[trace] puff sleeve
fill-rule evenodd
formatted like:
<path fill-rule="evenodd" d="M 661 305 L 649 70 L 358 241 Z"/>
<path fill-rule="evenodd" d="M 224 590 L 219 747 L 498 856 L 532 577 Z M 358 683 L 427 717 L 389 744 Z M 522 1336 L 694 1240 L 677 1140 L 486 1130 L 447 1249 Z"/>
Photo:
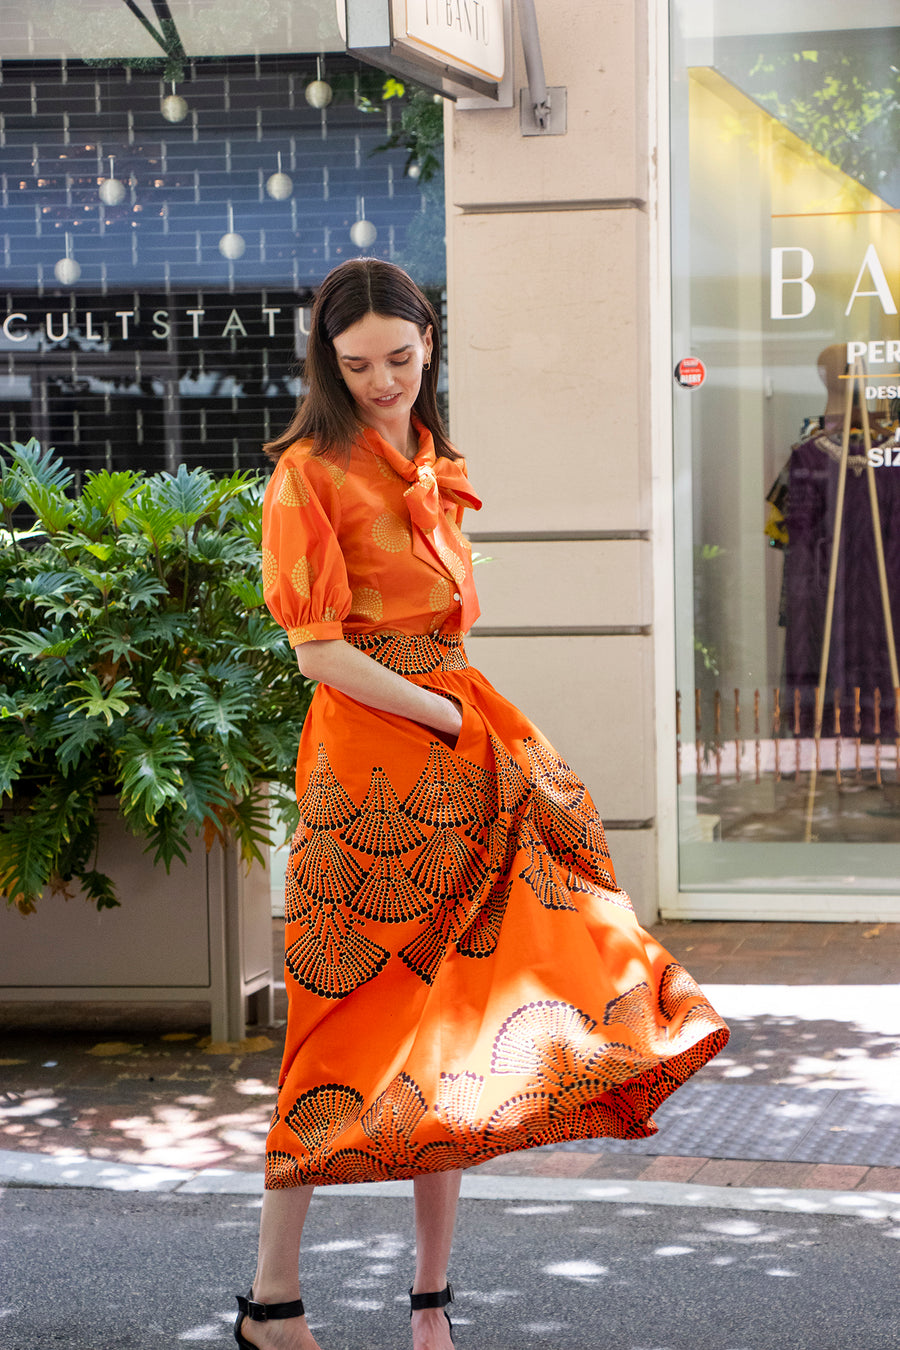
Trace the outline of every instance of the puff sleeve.
<path fill-rule="evenodd" d="M 268 484 L 263 501 L 262 568 L 264 599 L 276 622 L 286 630 L 292 648 L 311 640 L 340 639 L 343 635 L 342 623 L 350 611 L 351 593 L 344 559 L 336 532 L 340 507 L 327 466 L 292 448 L 282 455 Z"/>

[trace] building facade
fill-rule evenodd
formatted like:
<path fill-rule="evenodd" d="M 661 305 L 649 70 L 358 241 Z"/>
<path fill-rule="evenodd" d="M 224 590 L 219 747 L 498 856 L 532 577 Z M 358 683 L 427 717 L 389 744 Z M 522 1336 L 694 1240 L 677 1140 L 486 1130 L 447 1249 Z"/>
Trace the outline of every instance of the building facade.
<path fill-rule="evenodd" d="M 900 23 L 891 0 L 861 0 L 850 15 L 834 1 L 742 5 L 733 0 L 535 0 L 542 58 L 557 116 L 551 134 L 534 134 L 521 31 L 512 23 L 510 99 L 445 103 L 445 176 L 427 182 L 406 146 L 392 144 L 405 102 L 345 49 L 333 5 L 272 0 L 258 11 L 238 0 L 225 28 L 202 3 L 171 4 L 189 57 L 180 72 L 151 65 L 154 44 L 116 0 L 88 0 L 78 36 L 66 22 L 70 0 L 18 5 L 0 70 L 5 315 L 0 343 L 0 439 L 49 439 L 75 465 L 257 467 L 260 441 L 285 423 L 298 390 L 307 309 L 319 279 L 341 258 L 369 251 L 404 264 L 446 309 L 449 422 L 486 506 L 468 522 L 478 552 L 483 615 L 469 642 L 471 659 L 533 717 L 587 781 L 606 822 L 616 868 L 641 917 L 894 920 L 900 915 L 900 675 L 900 449 L 894 431 L 900 406 L 900 177 Z M 472 20 L 473 0 L 459 0 L 443 17 L 461 26 Z"/>
<path fill-rule="evenodd" d="M 394 259 L 418 275 L 441 310 L 445 284 L 443 183 L 439 174 L 429 180 L 392 141 L 409 100 L 380 73 L 339 51 L 286 53 L 276 49 L 304 34 L 275 29 L 268 36 L 276 51 L 215 50 L 212 34 L 202 56 L 167 60 L 120 0 L 88 1 L 83 13 L 109 19 L 110 36 L 86 22 L 85 33 L 67 42 L 61 5 L 15 6 L 32 21 L 5 31 L 0 100 L 3 247 L 0 328 L 0 440 L 37 438 L 55 448 L 75 470 L 108 467 L 156 470 L 201 464 L 219 471 L 262 467 L 261 442 L 280 433 L 296 405 L 309 311 L 316 287 L 332 265 L 363 252 Z"/>
<path fill-rule="evenodd" d="M 900 389 L 900 196 L 896 153 L 900 132 L 900 27 L 895 6 L 875 0 L 856 6 L 679 0 L 666 4 L 537 4 L 548 86 L 566 86 L 566 135 L 522 136 L 519 110 L 448 110 L 447 189 L 452 426 L 489 503 L 475 528 L 479 547 L 495 559 L 479 578 L 485 613 L 470 650 L 484 670 L 534 714 L 563 753 L 584 770 L 608 827 L 618 872 L 643 917 L 691 917 L 878 920 L 900 915 L 900 720 L 896 646 L 900 636 L 900 448 L 895 441 Z M 520 43 L 515 43 L 516 89 L 527 84 Z"/>

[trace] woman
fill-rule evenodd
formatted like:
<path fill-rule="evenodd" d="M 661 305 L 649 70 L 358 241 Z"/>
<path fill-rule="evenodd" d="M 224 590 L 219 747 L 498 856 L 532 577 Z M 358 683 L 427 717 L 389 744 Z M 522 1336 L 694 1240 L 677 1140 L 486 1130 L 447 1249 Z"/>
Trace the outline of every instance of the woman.
<path fill-rule="evenodd" d="M 239 1299 L 238 1344 L 270 1350 L 317 1350 L 299 1299 L 299 1242 L 313 1185 L 414 1176 L 417 1255 L 411 1307 L 413 1350 L 450 1350 L 447 1268 L 462 1168 L 510 1150 L 566 1139 L 651 1136 L 655 1107 L 724 1045 L 729 1033 L 690 977 L 636 922 L 629 899 L 617 885 L 600 820 L 584 786 L 532 725 L 467 664 L 461 639 L 478 615 L 470 551 L 459 529 L 464 510 L 481 507 L 436 409 L 439 325 L 428 300 L 400 268 L 362 258 L 341 264 L 323 282 L 313 309 L 306 362 L 308 390 L 287 433 L 267 448 L 277 461 L 264 504 L 263 573 L 266 602 L 291 639 L 303 675 L 319 682 L 302 734 L 296 779 L 301 821 L 292 845 L 286 885 L 286 980 L 290 1009 L 278 1099 L 269 1137 L 258 1265 L 250 1299 Z"/>

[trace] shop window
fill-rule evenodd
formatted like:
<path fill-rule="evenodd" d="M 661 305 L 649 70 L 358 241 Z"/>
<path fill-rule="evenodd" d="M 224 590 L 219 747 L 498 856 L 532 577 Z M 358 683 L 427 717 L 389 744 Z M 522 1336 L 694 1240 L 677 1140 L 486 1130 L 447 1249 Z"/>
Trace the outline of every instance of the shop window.
<path fill-rule="evenodd" d="M 900 436 L 900 169 L 900 27 L 884 27 L 886 6 L 863 1 L 851 11 L 836 3 L 747 6 L 679 0 L 672 4 L 673 337 L 675 358 L 700 358 L 705 380 L 675 387 L 674 404 L 680 883 L 683 890 L 774 890 L 825 894 L 896 889 L 900 866 Z"/>
<path fill-rule="evenodd" d="M 364 254 L 391 259 L 408 268 L 441 310 L 445 275 L 441 173 L 428 179 L 405 146 L 390 144 L 410 95 L 378 73 L 342 55 L 329 55 L 324 68 L 314 56 L 232 56 L 185 63 L 175 94 L 159 60 L 89 60 L 81 43 L 81 59 L 4 59 L 0 71 L 0 187 L 3 207 L 0 336 L 0 443 L 36 437 L 55 448 L 73 468 L 132 467 L 153 470 L 200 464 L 217 471 L 263 467 L 260 445 L 286 426 L 297 398 L 310 304 L 324 274 L 342 260 Z M 38 47 L 52 50 L 52 18 L 76 7 L 57 4 L 34 11 Z M 134 23 L 126 7 L 85 7 L 86 20 Z M 332 98 L 307 98 L 307 87 L 323 76 Z M 281 6 L 274 40 L 291 26 L 291 6 Z"/>

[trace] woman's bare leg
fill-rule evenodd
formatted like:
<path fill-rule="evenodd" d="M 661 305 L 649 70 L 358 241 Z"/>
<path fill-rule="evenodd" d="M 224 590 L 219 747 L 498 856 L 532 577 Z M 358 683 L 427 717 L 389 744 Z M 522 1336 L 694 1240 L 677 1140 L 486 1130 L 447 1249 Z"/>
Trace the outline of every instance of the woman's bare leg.
<path fill-rule="evenodd" d="M 302 1231 L 313 1190 L 311 1186 L 297 1187 L 264 1191 L 259 1234 L 258 1263 L 252 1286 L 254 1301 L 269 1304 L 293 1301 L 300 1297 L 299 1272 L 299 1253 Z M 240 1331 L 245 1339 L 262 1350 L 319 1350 L 305 1317 L 263 1322 L 256 1322 L 244 1317 Z"/>
<path fill-rule="evenodd" d="M 416 1267 L 413 1293 L 441 1292 L 447 1284 L 447 1274 L 462 1174 L 459 1170 L 422 1175 L 414 1178 L 416 1243 Z M 412 1314 L 412 1330 L 415 1350 L 450 1350 L 452 1344 L 447 1321 L 443 1309 L 423 1309 Z"/>

